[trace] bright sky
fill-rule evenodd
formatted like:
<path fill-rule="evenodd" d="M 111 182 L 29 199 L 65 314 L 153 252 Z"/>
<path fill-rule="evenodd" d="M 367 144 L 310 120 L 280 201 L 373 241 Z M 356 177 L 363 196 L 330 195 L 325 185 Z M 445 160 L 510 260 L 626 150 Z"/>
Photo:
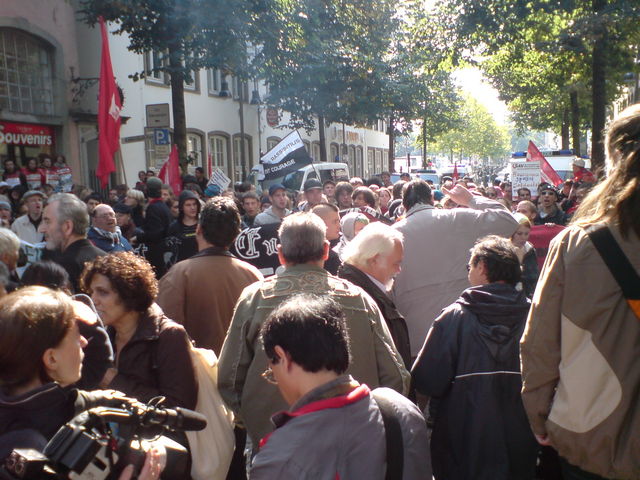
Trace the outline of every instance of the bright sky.
<path fill-rule="evenodd" d="M 506 104 L 498 98 L 498 91 L 489 84 L 484 78 L 480 70 L 473 67 L 468 67 L 454 72 L 453 76 L 458 86 L 463 90 L 467 92 L 485 106 L 494 117 L 498 124 L 505 125 L 509 122 L 509 113 Z"/>

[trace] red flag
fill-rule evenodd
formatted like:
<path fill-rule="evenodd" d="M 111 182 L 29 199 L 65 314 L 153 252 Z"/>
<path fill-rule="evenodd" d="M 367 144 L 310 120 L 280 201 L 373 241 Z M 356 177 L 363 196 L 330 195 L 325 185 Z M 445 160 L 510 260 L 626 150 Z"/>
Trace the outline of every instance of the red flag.
<path fill-rule="evenodd" d="M 103 188 L 108 184 L 110 173 L 115 172 L 114 154 L 119 150 L 119 135 L 121 123 L 120 112 L 122 105 L 120 96 L 113 73 L 110 55 L 106 26 L 102 17 L 99 18 L 102 37 L 102 51 L 99 84 L 98 109 L 99 156 L 96 174 Z"/>
<path fill-rule="evenodd" d="M 212 173 L 212 154 L 210 153 L 208 154 L 207 163 L 207 177 L 210 178 Z"/>
<path fill-rule="evenodd" d="M 555 186 L 559 186 L 563 181 L 532 141 L 529 140 L 527 156 L 527 161 L 540 161 L 541 175 L 543 181 Z"/>
<path fill-rule="evenodd" d="M 177 146 L 174 144 L 168 158 L 164 163 L 158 175 L 158 176 L 163 183 L 169 185 L 172 189 L 175 195 L 178 196 L 182 189 L 179 161 Z"/>
<path fill-rule="evenodd" d="M 457 163 L 454 163 L 454 168 L 452 176 L 453 182 L 454 180 L 454 184 L 458 182 L 459 176 L 457 168 Z"/>

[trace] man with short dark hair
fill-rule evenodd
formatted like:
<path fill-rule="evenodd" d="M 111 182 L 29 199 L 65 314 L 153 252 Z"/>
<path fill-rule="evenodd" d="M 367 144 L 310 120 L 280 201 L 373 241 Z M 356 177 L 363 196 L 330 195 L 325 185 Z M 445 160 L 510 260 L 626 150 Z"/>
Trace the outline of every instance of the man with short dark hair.
<path fill-rule="evenodd" d="M 241 216 L 242 224 L 242 228 L 250 228 L 254 226 L 254 221 L 256 217 L 260 212 L 260 198 L 255 191 L 248 191 L 242 195 L 242 206 L 244 210 L 245 214 Z"/>
<path fill-rule="evenodd" d="M 457 296 L 467 285 L 467 274 L 465 266 L 469 257 L 469 251 L 479 237 L 495 233 L 509 238 L 519 225 L 507 208 L 496 200 L 474 195 L 461 184 L 450 188 L 442 187 L 442 191 L 463 208 L 450 209 L 438 209 L 434 207 L 431 189 L 423 180 L 416 179 L 403 186 L 403 205 L 406 216 L 393 226 L 404 234 L 404 257 L 401 271 L 394 281 L 393 298 L 396 306 L 407 322 L 413 357 L 417 354 L 433 320 L 443 308 L 455 300 Z"/>
<path fill-rule="evenodd" d="M 453 304 L 445 308 L 435 321 L 412 369 L 414 384 L 418 392 L 430 397 L 429 415 L 433 424 L 431 451 L 435 479 L 464 480 L 468 479 L 493 480 L 497 478 L 534 479 L 538 446 L 529 425 L 520 394 L 522 386 L 519 358 L 519 341 L 524 329 L 530 304 L 524 292 L 515 289 L 521 277 L 521 268 L 515 248 L 508 239 L 490 235 L 478 242 L 472 249 L 468 269 L 468 280 L 470 285 Z"/>
<path fill-rule="evenodd" d="M 538 213 L 534 221 L 535 225 L 551 224 L 562 225 L 562 226 L 566 225 L 566 215 L 559 207 L 557 203 L 559 199 L 557 190 L 550 185 L 543 185 L 540 191 L 538 201 Z"/>
<path fill-rule="evenodd" d="M 261 339 L 268 363 L 265 379 L 276 383 L 290 409 L 273 416 L 276 430 L 264 440 L 252 468 L 250 478 L 254 480 L 297 480 L 303 478 L 325 478 L 382 479 L 389 466 L 386 437 L 393 434 L 385 430 L 385 422 L 378 402 L 386 402 L 392 405 L 393 417 L 399 430 L 395 438 L 400 444 L 402 462 L 398 464 L 402 471 L 392 473 L 399 480 L 431 480 L 426 424 L 420 410 L 405 397 L 388 388 L 380 388 L 370 391 L 367 385 L 361 384 L 345 373 L 350 365 L 349 336 L 344 312 L 340 305 L 329 298 L 302 294 L 291 297 L 274 310 L 261 328 Z"/>
<path fill-rule="evenodd" d="M 326 198 L 328 203 L 334 204 L 336 203 L 335 196 L 335 190 L 336 184 L 333 180 L 329 179 L 323 182 L 323 194 L 324 194 Z"/>
<path fill-rule="evenodd" d="M 87 233 L 89 226 L 89 216 L 86 204 L 70 193 L 59 193 L 52 196 L 44 210 L 42 222 L 39 227 L 39 232 L 44 234 L 48 250 L 59 251 L 63 254 L 53 259 L 65 268 L 67 272 L 74 291 L 78 291 L 78 280 L 84 268 L 84 264 L 106 254 L 103 250 L 96 247 L 87 239 Z"/>
<path fill-rule="evenodd" d="M 375 302 L 362 290 L 349 282 L 330 275 L 322 268 L 328 255 L 329 245 L 325 237 L 326 226 L 320 218 L 312 213 L 300 212 L 285 218 L 279 230 L 278 256 L 285 269 L 274 276 L 246 288 L 239 299 L 220 356 L 218 378 L 220 394 L 246 428 L 256 449 L 259 440 L 271 431 L 270 416 L 287 406 L 276 389 L 265 382 L 259 374 L 267 368 L 267 358 L 259 338 L 259 331 L 267 316 L 283 302 L 296 293 L 309 292 L 330 297 L 341 305 L 347 316 L 347 322 L 352 340 L 353 362 L 348 371 L 358 380 L 372 387 L 387 386 L 404 393 L 408 392 L 408 374 L 394 345 L 385 323 Z"/>
<path fill-rule="evenodd" d="M 281 223 L 283 218 L 284 218 L 292 212 L 287 208 L 288 198 L 286 192 L 286 188 L 280 184 L 274 184 L 269 187 L 269 198 L 272 205 L 262 212 L 258 214 L 254 220 L 254 226 L 258 226 Z"/>
<path fill-rule="evenodd" d="M 168 273 L 160 281 L 157 301 L 168 317 L 183 325 L 198 347 L 213 349 L 219 355 L 226 332 L 231 320 L 234 307 L 243 289 L 249 285 L 263 278 L 259 271 L 251 265 L 234 257 L 228 250 L 240 231 L 240 216 L 234 201 L 225 197 L 217 197 L 208 201 L 202 209 L 196 229 L 196 237 L 199 253 L 172 266 Z"/>

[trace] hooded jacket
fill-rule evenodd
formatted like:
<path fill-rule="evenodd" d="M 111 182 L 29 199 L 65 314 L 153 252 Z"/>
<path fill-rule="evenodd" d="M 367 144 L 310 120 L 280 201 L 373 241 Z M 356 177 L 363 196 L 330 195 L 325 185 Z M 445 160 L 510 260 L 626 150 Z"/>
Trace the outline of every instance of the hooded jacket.
<path fill-rule="evenodd" d="M 493 283 L 469 288 L 435 320 L 413 368 L 412 374 L 417 391 L 431 397 L 430 413 L 433 423 L 431 446 L 434 475 L 436 479 L 475 479 L 480 480 L 533 479 L 538 446 L 529 426 L 520 395 L 521 381 L 519 358 L 519 341 L 525 325 L 529 302 L 524 293 L 507 284 Z"/>
<path fill-rule="evenodd" d="M 196 238 L 196 233 L 197 223 L 193 225 L 185 225 L 182 221 L 184 217 L 184 205 L 186 201 L 192 199 L 197 201 L 198 207 L 198 216 L 201 209 L 199 196 L 194 191 L 184 190 L 179 197 L 179 217 L 170 226 L 167 233 L 165 259 L 167 269 L 177 262 L 187 259 L 198 253 L 198 246 Z"/>

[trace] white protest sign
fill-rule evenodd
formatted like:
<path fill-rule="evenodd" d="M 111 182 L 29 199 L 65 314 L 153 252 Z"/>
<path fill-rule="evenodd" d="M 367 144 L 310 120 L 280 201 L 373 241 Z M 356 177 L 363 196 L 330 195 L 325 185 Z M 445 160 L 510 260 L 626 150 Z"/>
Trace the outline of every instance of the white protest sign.
<path fill-rule="evenodd" d="M 218 186 L 222 192 L 223 191 L 228 188 L 229 184 L 231 183 L 231 179 L 225 175 L 225 173 L 219 168 L 213 168 L 208 184 L 209 185 L 213 184 Z"/>
<path fill-rule="evenodd" d="M 521 188 L 528 188 L 531 192 L 533 196 L 537 196 L 537 188 L 541 181 L 540 161 L 513 161 L 510 163 L 511 171 L 512 191 L 513 199 L 517 198 L 517 191 Z"/>

